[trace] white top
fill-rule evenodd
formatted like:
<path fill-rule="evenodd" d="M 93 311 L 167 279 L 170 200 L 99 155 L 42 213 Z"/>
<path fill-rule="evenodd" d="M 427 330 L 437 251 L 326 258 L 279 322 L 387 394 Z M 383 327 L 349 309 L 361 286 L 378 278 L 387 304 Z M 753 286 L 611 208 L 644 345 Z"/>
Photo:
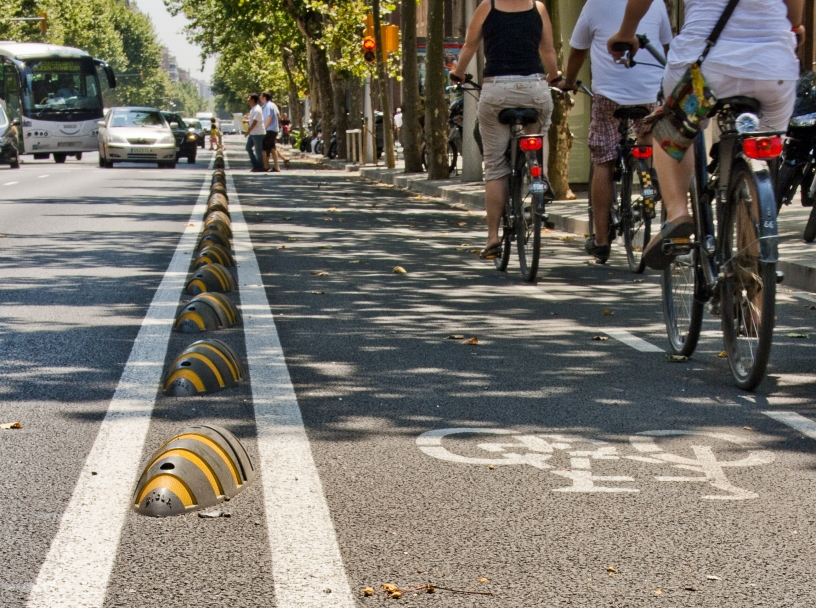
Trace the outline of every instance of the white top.
<path fill-rule="evenodd" d="M 799 66 L 795 52 L 795 36 L 791 31 L 792 26 L 787 17 L 787 8 L 783 0 L 740 0 L 720 37 L 704 62 L 704 71 L 753 80 L 797 80 L 799 76 Z M 685 21 L 682 29 L 672 44 L 668 57 L 671 67 L 684 67 L 694 62 L 704 50 L 705 42 L 725 9 L 728 0 L 685 0 Z"/>
<path fill-rule="evenodd" d="M 253 128 L 249 131 L 248 135 L 264 135 L 265 133 L 263 114 L 262 107 L 258 104 L 257 104 L 251 108 L 248 119 L 250 126 L 255 119 L 257 122 Z"/>
<path fill-rule="evenodd" d="M 394 115 L 394 119 L 395 125 L 398 128 L 402 128 L 403 124 L 403 116 L 401 112 L 399 112 Z"/>
<path fill-rule="evenodd" d="M 607 48 L 607 41 L 619 28 L 628 0 L 587 0 L 576 24 L 570 43 L 571 48 L 583 50 L 589 49 L 592 69 L 592 91 L 622 105 L 631 105 L 655 103 L 661 86 L 663 69 L 639 64 L 630 69 L 615 63 Z M 637 32 L 646 35 L 656 48 L 668 44 L 672 41 L 671 27 L 664 1 L 655 0 L 639 25 Z M 646 51 L 640 51 L 637 57 L 647 63 L 657 63 Z"/>
<path fill-rule="evenodd" d="M 270 100 L 262 107 L 264 125 L 268 119 L 272 114 L 272 120 L 269 125 L 265 130 L 277 132 L 279 131 L 279 121 L 278 119 L 279 111 L 276 105 Z"/>

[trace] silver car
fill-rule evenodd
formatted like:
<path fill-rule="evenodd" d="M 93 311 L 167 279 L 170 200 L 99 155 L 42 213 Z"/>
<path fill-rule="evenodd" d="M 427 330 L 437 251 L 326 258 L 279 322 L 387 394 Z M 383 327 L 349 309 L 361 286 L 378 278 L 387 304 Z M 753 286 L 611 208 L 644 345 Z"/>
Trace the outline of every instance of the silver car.
<path fill-rule="evenodd" d="M 168 123 L 158 109 L 139 107 L 118 107 L 110 110 L 104 120 L 99 122 L 99 167 L 110 168 L 117 162 L 158 163 L 159 167 L 174 168 L 176 164 L 177 147 L 172 129 L 177 123 Z"/>

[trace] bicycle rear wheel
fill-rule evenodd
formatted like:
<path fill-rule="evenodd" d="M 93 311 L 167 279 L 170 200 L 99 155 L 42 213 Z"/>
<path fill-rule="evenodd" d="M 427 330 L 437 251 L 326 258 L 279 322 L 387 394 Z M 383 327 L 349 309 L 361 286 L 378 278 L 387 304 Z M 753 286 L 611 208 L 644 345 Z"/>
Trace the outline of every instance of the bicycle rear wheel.
<path fill-rule="evenodd" d="M 691 356 L 696 348 L 701 331 L 704 305 L 695 298 L 695 282 L 700 278 L 698 252 L 695 247 L 686 255 L 677 256 L 669 267 L 663 271 L 661 279 L 664 320 L 672 354 Z M 689 202 L 696 213 L 697 205 L 696 189 L 693 179 L 689 191 Z M 665 222 L 666 216 L 665 207 L 661 206 L 661 220 Z"/>
<path fill-rule="evenodd" d="M 747 163 L 740 161 L 733 166 L 729 187 L 724 229 L 723 256 L 726 279 L 721 283 L 722 324 L 725 346 L 734 379 L 739 387 L 745 390 L 753 390 L 763 379 L 769 358 L 774 328 L 776 281 L 776 263 L 762 261 L 760 255 L 760 190 L 755 173 Z"/>
<path fill-rule="evenodd" d="M 537 212 L 537 196 L 544 196 L 540 194 L 533 195 L 529 190 L 531 181 L 526 155 L 520 154 L 517 160 L 512 199 L 513 207 L 516 211 L 516 234 L 519 263 L 523 279 L 529 283 L 535 280 L 539 264 L 541 237 L 541 217 Z"/>
<path fill-rule="evenodd" d="M 497 270 L 502 271 L 506 271 L 509 262 L 511 250 L 511 244 L 513 235 L 513 231 L 510 225 L 506 208 L 504 215 L 503 213 L 499 230 L 501 239 L 501 254 L 494 258 L 494 263 Z"/>
<path fill-rule="evenodd" d="M 643 191 L 644 187 L 651 187 L 651 178 L 648 176 L 648 183 L 644 183 L 643 170 L 649 175 L 647 167 L 641 167 L 640 163 L 633 158 L 629 160 L 625 181 L 622 185 L 620 211 L 624 244 L 630 269 L 634 273 L 642 273 L 645 269 L 645 264 L 642 259 L 644 249 L 650 240 L 651 220 L 644 202 Z"/>

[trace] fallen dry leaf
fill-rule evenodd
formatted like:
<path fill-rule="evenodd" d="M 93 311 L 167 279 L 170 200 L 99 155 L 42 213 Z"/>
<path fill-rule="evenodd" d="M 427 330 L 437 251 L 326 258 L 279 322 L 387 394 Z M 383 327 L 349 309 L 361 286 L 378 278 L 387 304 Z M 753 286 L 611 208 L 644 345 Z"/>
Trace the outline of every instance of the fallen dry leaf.
<path fill-rule="evenodd" d="M 288 240 L 291 241 L 299 241 L 299 238 L 297 237 L 289 237 Z"/>
<path fill-rule="evenodd" d="M 400 591 L 396 591 L 392 593 L 391 592 L 390 597 L 394 599 L 398 599 L 402 597 L 402 593 Z"/>
<path fill-rule="evenodd" d="M 315 276 L 328 276 L 329 274 L 328 272 L 324 271 L 310 271 L 310 275 Z"/>
<path fill-rule="evenodd" d="M 334 207 L 331 207 L 326 211 L 331 212 L 335 212 L 338 210 Z"/>
<path fill-rule="evenodd" d="M 312 291 L 309 293 L 316 295 L 323 295 L 327 292 L 321 291 Z"/>
<path fill-rule="evenodd" d="M 481 583 L 485 583 L 488 582 L 488 579 L 484 577 L 477 579 L 477 582 Z"/>
<path fill-rule="evenodd" d="M 386 591 L 387 593 L 391 593 L 398 592 L 399 588 L 395 585 L 387 583 L 383 584 L 382 585 L 382 589 Z"/>
<path fill-rule="evenodd" d="M 360 263 L 360 260 L 351 260 L 353 261 L 349 261 L 349 263 L 356 264 Z"/>
<path fill-rule="evenodd" d="M 575 238 L 571 236 L 563 236 L 558 239 L 564 242 L 571 242 L 575 240 Z"/>
<path fill-rule="evenodd" d="M 614 314 L 614 312 L 608 310 L 604 310 L 603 313 L 604 316 L 613 316 Z"/>
<path fill-rule="evenodd" d="M 364 596 L 370 596 L 374 594 L 375 592 L 375 590 L 374 589 L 370 587 L 367 587 L 363 589 L 363 592 Z"/>
<path fill-rule="evenodd" d="M 318 248 L 323 249 L 331 249 L 334 247 L 330 245 L 321 245 L 323 246 L 318 246 Z"/>
<path fill-rule="evenodd" d="M 789 333 L 785 336 L 793 339 L 809 339 L 809 334 L 794 333 Z"/>
<path fill-rule="evenodd" d="M 644 283 L 645 281 L 645 279 L 639 278 L 641 279 L 636 279 L 632 282 L 637 283 Z"/>
<path fill-rule="evenodd" d="M 452 334 L 448 336 L 448 339 L 457 340 L 459 340 L 464 339 L 464 335 L 458 334 Z"/>
<path fill-rule="evenodd" d="M 606 571 L 607 569 L 607 572 L 615 573 L 616 574 L 617 572 L 616 568 L 612 566 L 607 566 Z"/>
<path fill-rule="evenodd" d="M 592 338 L 593 341 L 607 341 L 609 337 L 605 336 L 597 335 Z"/>
<path fill-rule="evenodd" d="M 654 591 L 655 596 L 656 595 L 662 595 L 664 592 L 660 589 L 658 589 Z"/>
<path fill-rule="evenodd" d="M 753 430 L 753 428 L 749 426 L 748 427 L 747 425 L 742 427 L 746 430 Z"/>
<path fill-rule="evenodd" d="M 666 355 L 667 360 L 670 362 L 680 362 L 687 361 L 688 357 L 687 356 L 679 355 Z"/>
<path fill-rule="evenodd" d="M 462 227 L 467 225 L 467 222 L 460 222 L 459 221 L 458 226 Z"/>
<path fill-rule="evenodd" d="M 396 274 L 403 274 L 401 275 L 407 274 L 407 272 L 403 267 L 399 266 L 395 266 L 392 272 Z"/>
<path fill-rule="evenodd" d="M 491 464 L 492 465 L 488 465 L 488 469 L 490 470 L 494 470 L 495 468 L 495 466 Z"/>
<path fill-rule="evenodd" d="M 707 580 L 716 581 L 721 580 L 721 578 L 715 575 L 709 575 L 705 578 L 707 578 Z"/>
<path fill-rule="evenodd" d="M 727 352 L 725 351 L 721 351 L 717 356 L 717 357 L 722 358 L 727 358 Z"/>
<path fill-rule="evenodd" d="M 478 338 L 476 337 L 474 337 L 470 339 L 463 342 L 463 344 L 472 345 L 478 344 Z"/>
<path fill-rule="evenodd" d="M 283 219 L 286 221 L 289 221 L 293 218 L 289 217 L 284 217 Z"/>
<path fill-rule="evenodd" d="M 0 424 L 0 429 L 4 430 L 8 430 L 21 429 L 23 428 L 20 422 L 14 422 L 12 423 L 8 423 Z"/>

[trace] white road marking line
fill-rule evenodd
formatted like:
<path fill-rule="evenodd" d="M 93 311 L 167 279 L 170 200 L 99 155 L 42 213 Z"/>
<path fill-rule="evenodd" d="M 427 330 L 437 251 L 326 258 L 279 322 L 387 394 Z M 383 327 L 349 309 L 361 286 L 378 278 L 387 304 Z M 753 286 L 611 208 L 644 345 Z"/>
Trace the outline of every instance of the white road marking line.
<path fill-rule="evenodd" d="M 763 414 L 793 428 L 809 438 L 816 440 L 816 422 L 795 412 L 789 411 L 764 411 Z"/>
<path fill-rule="evenodd" d="M 665 350 L 642 339 L 635 336 L 629 332 L 622 329 L 609 328 L 599 330 L 608 336 L 641 352 L 654 352 L 664 353 Z"/>
<path fill-rule="evenodd" d="M 122 530 L 128 512 L 161 375 L 176 309 L 182 292 L 206 207 L 210 182 L 209 177 L 202 188 L 186 229 L 181 238 L 168 268 L 151 303 L 96 438 L 30 595 L 27 606 L 31 608 L 95 608 L 103 605 Z"/>
<path fill-rule="evenodd" d="M 2 185 L 7 186 L 14 185 L 20 183 L 16 181 L 14 181 L 12 182 L 5 183 Z"/>
<path fill-rule="evenodd" d="M 38 176 L 39 179 L 40 177 L 40 179 L 49 177 L 49 175 L 47 174 L 45 175 Z"/>
<path fill-rule="evenodd" d="M 330 513 L 315 463 L 261 276 L 232 177 L 228 172 L 227 181 L 235 249 L 239 271 L 241 307 L 245 312 L 243 321 L 255 415 L 266 518 L 271 550 L 276 608 L 323 608 L 329 600 L 333 607 L 352 608 L 356 606 L 345 571 Z M 248 314 L 248 310 L 265 312 Z M 331 588 L 330 597 L 324 592 Z"/>

